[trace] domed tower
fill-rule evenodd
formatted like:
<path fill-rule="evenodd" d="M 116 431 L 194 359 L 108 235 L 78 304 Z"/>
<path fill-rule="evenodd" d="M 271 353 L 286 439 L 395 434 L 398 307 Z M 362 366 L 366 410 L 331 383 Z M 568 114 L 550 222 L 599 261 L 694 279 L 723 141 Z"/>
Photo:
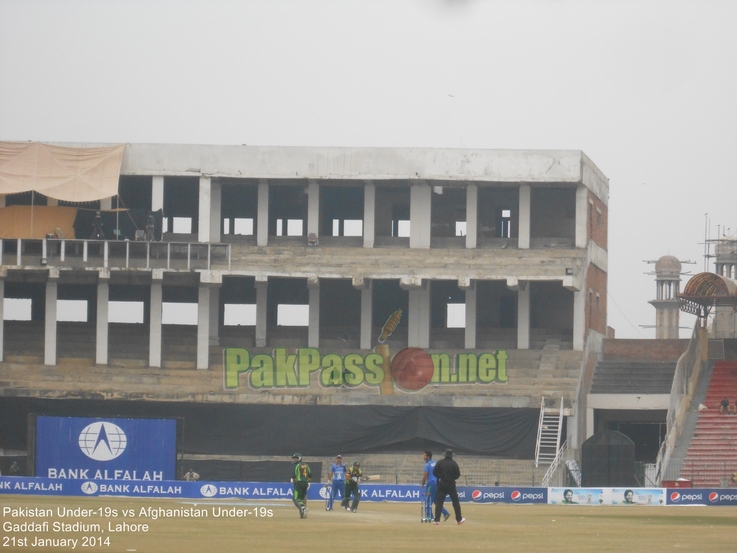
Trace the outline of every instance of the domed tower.
<path fill-rule="evenodd" d="M 733 281 L 737 280 L 737 234 L 720 238 L 716 241 L 715 254 L 715 273 Z M 716 305 L 714 308 L 714 317 L 712 327 L 712 336 L 716 339 L 732 339 L 737 337 L 737 314 L 731 305 Z"/>
<path fill-rule="evenodd" d="M 737 277 L 737 233 L 735 235 L 718 240 L 716 244 L 716 274 L 735 280 Z"/>
<path fill-rule="evenodd" d="M 655 264 L 656 286 L 656 299 L 649 302 L 656 308 L 656 339 L 679 339 L 679 304 L 677 296 L 680 292 L 680 277 L 682 264 L 675 256 L 667 255 L 658 259 Z"/>

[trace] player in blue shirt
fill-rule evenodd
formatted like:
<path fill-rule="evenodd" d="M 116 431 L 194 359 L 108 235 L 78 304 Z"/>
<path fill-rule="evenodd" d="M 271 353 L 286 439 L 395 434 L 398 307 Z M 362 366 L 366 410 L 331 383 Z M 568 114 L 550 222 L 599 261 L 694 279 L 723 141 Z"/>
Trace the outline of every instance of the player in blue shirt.
<path fill-rule="evenodd" d="M 330 494 L 326 497 L 326 511 L 332 511 L 335 498 L 342 499 L 344 493 L 346 468 L 342 463 L 342 455 L 337 455 L 335 463 L 331 467 L 329 477 L 332 485 L 331 486 Z"/>
<path fill-rule="evenodd" d="M 432 458 L 432 451 L 424 451 L 423 458 L 425 462 L 423 475 L 421 485 L 425 488 L 424 503 L 424 507 L 423 516 L 421 522 L 425 522 L 429 523 L 434 519 L 433 510 L 433 505 L 435 504 L 437 491 L 437 477 L 434 476 L 433 471 L 436 463 Z M 444 507 L 442 511 L 444 521 L 447 520 L 450 514 Z"/>

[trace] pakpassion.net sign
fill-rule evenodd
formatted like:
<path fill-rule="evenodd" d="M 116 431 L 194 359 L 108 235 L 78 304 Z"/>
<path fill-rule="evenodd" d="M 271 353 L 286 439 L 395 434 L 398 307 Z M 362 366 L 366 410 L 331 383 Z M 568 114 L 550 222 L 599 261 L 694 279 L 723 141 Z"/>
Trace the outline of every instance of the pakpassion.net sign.
<path fill-rule="evenodd" d="M 404 348 L 391 357 L 373 352 L 368 354 L 350 353 L 344 356 L 334 353 L 323 354 L 317 348 L 300 348 L 294 353 L 288 353 L 287 348 L 276 348 L 272 354 L 259 353 L 253 354 L 244 348 L 225 348 L 224 353 L 224 389 L 238 389 L 242 375 L 246 378 L 251 389 L 278 388 L 309 388 L 313 374 L 317 373 L 319 385 L 325 388 L 341 387 L 378 386 L 388 382 L 405 391 L 417 391 L 429 384 L 503 384 L 508 381 L 507 368 L 508 353 L 504 350 L 481 353 L 458 353 L 453 357 L 446 353 L 429 353 L 419 348 Z"/>

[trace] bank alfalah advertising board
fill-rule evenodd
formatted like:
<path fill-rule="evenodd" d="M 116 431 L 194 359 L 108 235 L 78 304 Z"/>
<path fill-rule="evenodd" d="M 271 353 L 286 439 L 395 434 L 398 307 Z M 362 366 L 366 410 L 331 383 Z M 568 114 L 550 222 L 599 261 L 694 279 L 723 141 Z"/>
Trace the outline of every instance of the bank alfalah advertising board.
<path fill-rule="evenodd" d="M 176 480 L 176 459 L 177 425 L 175 419 L 100 418 L 37 416 L 35 422 L 35 443 L 34 460 L 35 476 L 59 479 L 157 481 Z"/>

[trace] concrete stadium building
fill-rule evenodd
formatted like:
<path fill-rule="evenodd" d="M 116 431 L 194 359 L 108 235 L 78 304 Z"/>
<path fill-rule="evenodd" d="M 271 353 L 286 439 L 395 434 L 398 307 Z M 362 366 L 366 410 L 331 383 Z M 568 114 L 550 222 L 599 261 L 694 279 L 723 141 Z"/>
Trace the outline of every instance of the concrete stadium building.
<path fill-rule="evenodd" d="M 25 417 L 30 413 L 179 417 L 186 421 L 183 454 L 286 455 L 295 450 L 318 457 L 344 452 L 388 452 L 449 445 L 469 454 L 530 459 L 545 450 L 540 408 L 560 414 L 553 455 L 564 441 L 573 452 L 594 432 L 594 418 L 587 415 L 587 396 L 606 333 L 608 180 L 584 153 L 576 151 L 278 147 L 136 144 L 121 145 L 1 143 L 0 156 L 0 372 L 4 407 L 0 447 L 11 450 L 26 447 Z"/>

